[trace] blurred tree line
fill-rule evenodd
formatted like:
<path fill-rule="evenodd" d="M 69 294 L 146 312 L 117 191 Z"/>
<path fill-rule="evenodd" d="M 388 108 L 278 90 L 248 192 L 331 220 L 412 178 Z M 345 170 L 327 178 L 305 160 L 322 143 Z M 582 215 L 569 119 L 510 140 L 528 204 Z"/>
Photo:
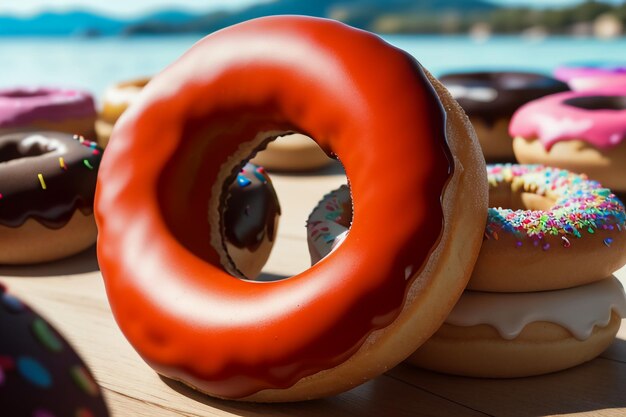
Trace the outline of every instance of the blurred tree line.
<path fill-rule="evenodd" d="M 601 16 L 611 15 L 626 28 L 626 1 L 616 5 L 594 0 L 587 0 L 586 2 L 567 7 L 541 9 L 525 7 L 508 7 L 496 8 L 486 11 L 446 11 L 435 14 L 412 13 L 400 14 L 384 14 L 373 21 L 369 29 L 384 33 L 463 33 L 469 31 L 477 25 L 487 26 L 491 32 L 504 34 L 511 33 L 518 33 L 533 28 L 540 28 L 550 34 L 569 34 L 575 32 L 577 26 L 592 23 Z"/>
<path fill-rule="evenodd" d="M 610 13 L 626 25 L 626 1 L 620 5 L 613 5 L 597 1 L 590 0 L 576 6 L 554 9 L 509 8 L 505 9 L 497 9 L 491 12 L 484 21 L 489 24 L 494 32 L 501 33 L 514 33 L 522 31 L 530 27 L 542 26 L 550 33 L 568 33 L 572 27 L 578 24 L 592 22 L 600 16 Z"/>

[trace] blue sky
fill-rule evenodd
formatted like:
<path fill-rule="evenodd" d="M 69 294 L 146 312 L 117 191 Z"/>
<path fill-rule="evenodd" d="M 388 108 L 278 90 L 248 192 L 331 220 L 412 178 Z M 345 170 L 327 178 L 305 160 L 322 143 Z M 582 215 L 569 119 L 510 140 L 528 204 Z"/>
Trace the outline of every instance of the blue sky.
<path fill-rule="evenodd" d="M 0 14 L 18 14 L 23 15 L 34 14 L 44 10 L 89 9 L 112 15 L 123 16 L 129 16 L 138 15 L 150 11 L 168 8 L 184 9 L 193 11 L 204 12 L 221 9 L 236 9 L 252 4 L 270 0 L 180 0 L 176 1 L 170 0 L 42 0 L 0 0 Z M 583 0 L 491 0 L 492 2 L 504 5 L 528 5 L 541 7 L 571 5 Z M 619 4 L 621 0 L 604 0 Z"/>

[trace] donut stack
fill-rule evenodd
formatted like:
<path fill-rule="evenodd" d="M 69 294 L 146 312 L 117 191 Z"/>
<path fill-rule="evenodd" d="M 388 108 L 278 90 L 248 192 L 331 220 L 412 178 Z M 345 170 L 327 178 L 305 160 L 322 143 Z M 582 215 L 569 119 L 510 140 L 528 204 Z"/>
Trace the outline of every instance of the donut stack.
<path fill-rule="evenodd" d="M 95 244 L 97 231 L 93 215 L 93 201 L 97 172 L 102 150 L 90 139 L 95 138 L 94 125 L 96 113 L 93 97 L 85 91 L 59 88 L 12 88 L 0 90 L 0 264 L 25 264 L 51 261 L 75 254 Z"/>
<path fill-rule="evenodd" d="M 626 263 L 626 242 L 624 206 L 609 190 L 581 175 L 542 166 L 492 165 L 487 168 L 490 187 L 490 206 L 484 241 L 468 287 L 442 327 L 409 358 L 409 362 L 428 369 L 460 375 L 484 377 L 515 377 L 541 374 L 568 368 L 595 358 L 611 344 L 626 313 L 626 297 L 620 282 L 610 275 Z M 336 249 L 348 234 L 352 214 L 349 189 L 344 186 L 325 196 L 310 216 L 307 225 L 309 248 L 313 264 Z"/>
<path fill-rule="evenodd" d="M 610 274 L 626 264 L 626 242 L 624 206 L 609 190 L 581 175 L 558 169 L 525 165 L 488 165 L 490 189 L 490 207 L 483 245 L 468 288 L 442 326 L 433 337 L 409 358 L 409 362 L 424 368 L 452 374 L 479 377 L 516 377 L 536 375 L 562 370 L 591 360 L 604 351 L 612 342 L 626 313 L 626 296 L 620 282 Z"/>

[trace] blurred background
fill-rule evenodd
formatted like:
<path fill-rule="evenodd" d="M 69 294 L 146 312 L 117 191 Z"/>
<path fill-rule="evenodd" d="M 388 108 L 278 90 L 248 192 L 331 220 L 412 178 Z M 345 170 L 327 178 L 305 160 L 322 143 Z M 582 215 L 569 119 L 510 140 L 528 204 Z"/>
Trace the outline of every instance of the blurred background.
<path fill-rule="evenodd" d="M 255 17 L 274 14 L 301 14 L 333 18 L 378 33 L 391 43 L 411 53 L 436 75 L 448 71 L 490 69 L 532 70 L 548 74 L 558 65 L 567 62 L 626 61 L 626 1 L 534 0 L 320 0 L 313 2 L 297 0 L 131 0 L 20 0 L 0 2 L 0 86 L 58 86 L 84 88 L 101 98 L 107 86 L 120 81 L 154 74 L 172 62 L 202 36 L 226 26 Z"/>

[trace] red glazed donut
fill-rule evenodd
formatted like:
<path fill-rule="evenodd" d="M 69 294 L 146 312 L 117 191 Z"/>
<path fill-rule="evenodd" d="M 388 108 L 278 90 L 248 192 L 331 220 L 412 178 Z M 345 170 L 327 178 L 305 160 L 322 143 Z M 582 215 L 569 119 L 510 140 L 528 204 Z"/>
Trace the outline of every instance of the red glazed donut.
<path fill-rule="evenodd" d="M 156 371 L 215 396 L 258 401 L 285 401 L 321 397 L 352 388 L 403 360 L 439 327 L 465 286 L 481 242 L 487 204 L 487 181 L 478 144 L 462 111 L 437 81 L 423 71 L 414 59 L 375 36 L 329 20 L 300 17 L 273 17 L 254 20 L 214 33 L 198 43 L 178 61 L 150 82 L 135 105 L 118 122 L 101 166 L 95 207 L 99 231 L 98 255 L 113 313 L 125 336 Z M 220 266 L 227 262 L 220 225 L 225 185 L 231 182 L 246 158 L 273 137 L 297 131 L 314 138 L 327 153 L 341 159 L 351 185 L 355 212 L 350 235 L 336 252 L 300 275 L 276 282 L 252 282 L 233 278 Z M 394 218 L 384 235 L 369 226 Z"/>

